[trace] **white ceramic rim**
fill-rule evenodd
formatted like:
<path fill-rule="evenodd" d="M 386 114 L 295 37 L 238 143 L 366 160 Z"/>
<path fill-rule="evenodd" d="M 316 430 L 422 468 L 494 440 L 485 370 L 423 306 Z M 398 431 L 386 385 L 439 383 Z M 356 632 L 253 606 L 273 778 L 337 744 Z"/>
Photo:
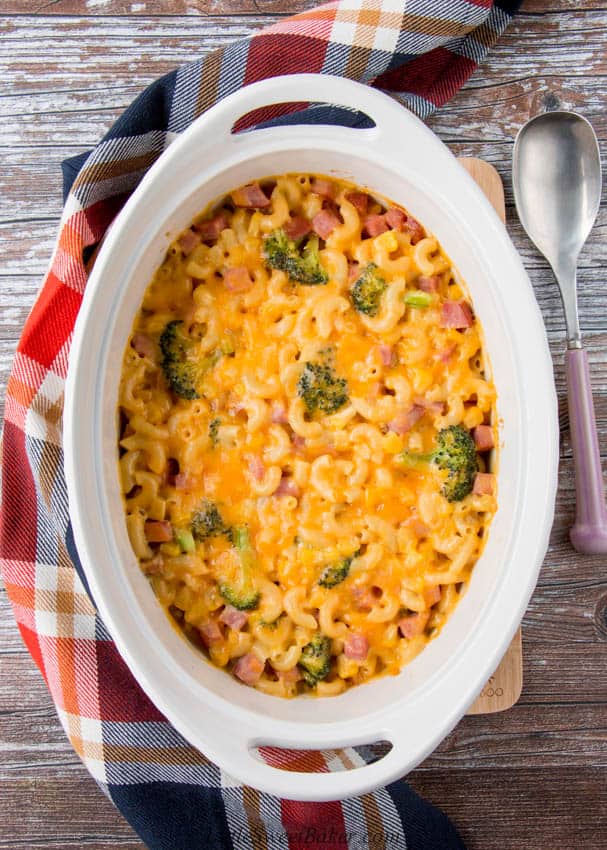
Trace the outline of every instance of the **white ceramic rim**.
<path fill-rule="evenodd" d="M 74 333 L 66 389 L 64 419 L 65 467 L 71 517 L 77 549 L 99 612 L 129 668 L 146 693 L 183 736 L 234 777 L 261 790 L 291 799 L 326 800 L 358 795 L 394 780 L 423 760 L 459 720 L 499 662 L 517 628 L 534 587 L 547 546 L 553 517 L 558 461 L 558 419 L 551 360 L 542 319 L 524 268 L 492 206 L 436 136 L 408 111 L 378 91 L 340 78 L 317 75 L 276 77 L 248 87 L 223 100 L 190 126 L 151 168 L 125 206 L 102 247 L 87 286 Z M 224 168 L 253 148 L 271 147 L 276 137 L 273 128 L 235 136 L 229 134 L 236 120 L 248 111 L 275 103 L 314 100 L 359 109 L 375 121 L 373 130 L 331 129 L 331 135 L 347 144 L 381 150 L 383 162 L 399 163 L 399 132 L 406 132 L 410 150 L 417 147 L 431 157 L 437 174 L 447 187 L 445 197 L 457 197 L 469 214 L 477 245 L 491 244 L 492 255 L 509 280 L 508 302 L 499 296 L 508 317 L 516 305 L 516 325 L 512 329 L 514 355 L 525 396 L 544 417 L 528 415 L 520 423 L 528 461 L 532 451 L 534 472 L 522 469 L 518 490 L 519 536 L 510 544 L 507 566 L 472 635 L 458 650 L 440 680 L 434 677 L 421 698 L 378 708 L 366 718 L 331 724 L 275 722 L 271 736 L 258 734 L 258 719 L 245 709 L 209 693 L 197 696 L 206 700 L 205 731 L 176 703 L 174 690 L 166 687 L 172 670 L 163 668 L 164 685 L 160 686 L 158 669 L 166 665 L 161 646 L 153 659 L 133 627 L 133 611 L 116 590 L 113 576 L 103 568 L 115 552 L 108 538 L 106 551 L 100 551 L 99 526 L 105 528 L 109 514 L 106 496 L 97 485 L 104 462 L 97 441 L 103 425 L 100 392 L 105 362 L 109 354 L 99 337 L 97 306 L 111 261 L 155 187 L 193 143 L 204 144 L 204 138 L 220 139 L 225 147 Z M 390 741 L 393 749 L 378 762 L 350 771 L 321 774 L 292 773 L 279 770 L 256 759 L 250 749 L 261 743 L 290 748 L 324 749 L 369 743 L 383 738 Z M 281 128 L 281 140 L 320 146 L 328 128 L 308 126 Z M 417 735 L 415 721 L 422 717 L 426 733 Z M 524 361 L 525 343 L 531 341 L 533 356 Z M 187 684 L 174 679 L 175 691 Z"/>

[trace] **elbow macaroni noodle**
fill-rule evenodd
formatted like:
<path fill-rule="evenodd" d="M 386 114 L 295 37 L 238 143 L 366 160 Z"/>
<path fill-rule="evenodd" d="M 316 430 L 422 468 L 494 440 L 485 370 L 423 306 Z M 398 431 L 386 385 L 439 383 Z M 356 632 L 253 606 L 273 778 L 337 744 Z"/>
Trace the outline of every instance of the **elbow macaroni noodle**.
<path fill-rule="evenodd" d="M 305 693 L 328 697 L 381 674 L 396 674 L 436 635 L 453 610 L 481 552 L 497 505 L 494 487 L 475 489 L 461 501 L 450 502 L 440 493 L 444 475 L 433 464 L 403 469 L 396 458 L 401 451 L 431 452 L 440 429 L 454 425 L 495 427 L 495 388 L 486 373 L 481 331 L 476 319 L 460 329 L 440 320 L 444 303 L 466 299 L 462 283 L 438 243 L 402 210 L 403 226 L 367 230 L 366 215 L 379 219 L 389 207 L 345 182 L 306 175 L 289 175 L 262 181 L 270 203 L 243 205 L 224 197 L 173 242 L 144 295 L 124 357 L 120 390 L 119 473 L 131 545 L 157 596 L 174 623 L 217 664 L 266 693 L 287 698 Z M 320 263 L 328 279 L 325 284 L 306 285 L 292 281 L 284 270 L 270 267 L 264 256 L 264 239 L 277 228 L 330 213 L 334 216 L 333 230 L 319 243 Z M 191 537 L 192 515 L 209 503 L 216 504 L 225 527 L 246 527 L 252 549 L 249 580 L 257 595 L 254 605 L 239 611 L 227 603 L 221 583 L 240 564 L 233 539 L 225 532 Z M 167 323 L 178 321 L 194 344 L 196 361 L 204 366 L 193 398 L 178 396 L 166 378 L 159 339 Z M 299 394 L 303 365 L 326 358 L 346 386 L 347 399 L 338 409 L 310 411 Z M 375 315 L 358 312 L 350 292 L 362 266 L 374 262 L 386 285 Z M 330 666 L 316 683 L 302 676 L 306 645 L 320 632 L 330 651 Z M 324 570 L 336 564 L 347 565 L 339 581 L 323 584 Z M 407 293 L 431 293 L 422 307 L 404 303 Z M 491 455 L 479 454 L 480 477 L 486 479 Z M 210 237 L 204 226 L 216 222 L 216 232 Z"/>

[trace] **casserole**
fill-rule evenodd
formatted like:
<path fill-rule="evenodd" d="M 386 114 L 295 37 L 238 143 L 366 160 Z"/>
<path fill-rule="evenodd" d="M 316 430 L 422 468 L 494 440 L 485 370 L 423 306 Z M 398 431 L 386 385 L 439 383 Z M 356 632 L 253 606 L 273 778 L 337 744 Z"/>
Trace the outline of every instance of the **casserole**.
<path fill-rule="evenodd" d="M 291 799 L 327 800 L 360 794 L 398 778 L 419 763 L 454 726 L 494 670 L 513 635 L 532 592 L 547 545 L 553 515 L 558 455 L 557 416 L 551 362 L 542 320 L 524 269 L 491 205 L 443 145 L 418 119 L 387 97 L 366 87 L 334 77 L 302 75 L 266 80 L 227 98 L 195 122 L 161 157 L 126 204 L 100 252 L 88 284 L 75 331 L 66 392 L 64 440 L 68 491 L 76 544 L 98 609 L 127 664 L 150 698 L 184 736 L 231 775 L 262 790 Z M 172 240 L 207 203 L 237 186 L 270 174 L 298 171 L 318 172 L 342 177 L 405 205 L 437 238 L 467 283 L 484 332 L 498 398 L 500 432 L 499 507 L 467 592 L 437 639 L 397 677 L 387 677 L 330 699 L 281 701 L 243 687 L 206 663 L 171 628 L 138 566 L 125 532 L 116 465 L 116 402 L 122 355 L 142 293 Z M 370 130 L 315 126 L 270 128 L 235 136 L 230 130 L 243 114 L 262 106 L 308 100 L 329 102 L 361 110 L 375 122 Z M 285 772 L 264 763 L 252 752 L 257 745 L 318 749 L 361 744 L 388 740 L 393 748 L 380 761 L 354 770 L 319 775 Z"/>
<path fill-rule="evenodd" d="M 120 388 L 120 478 L 131 545 L 168 617 L 216 664 L 262 692 L 287 698 L 302 694 L 329 696 L 388 672 L 394 676 L 437 634 L 465 589 L 496 507 L 495 476 L 486 466 L 495 443 L 495 387 L 486 372 L 480 330 L 458 276 L 437 243 L 408 212 L 354 190 L 351 183 L 296 173 L 234 190 L 174 241 L 144 295 L 124 357 Z"/>

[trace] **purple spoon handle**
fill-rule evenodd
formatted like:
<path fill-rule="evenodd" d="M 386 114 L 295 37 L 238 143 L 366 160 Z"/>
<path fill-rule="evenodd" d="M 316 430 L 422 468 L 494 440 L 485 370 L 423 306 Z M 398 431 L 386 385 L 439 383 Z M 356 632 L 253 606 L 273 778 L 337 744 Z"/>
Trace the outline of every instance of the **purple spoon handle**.
<path fill-rule="evenodd" d="M 570 530 L 570 538 L 575 550 L 585 554 L 607 554 L 607 512 L 601 466 L 587 354 L 583 348 L 567 350 L 566 359 L 570 431 L 574 462 L 577 506 L 575 523 Z"/>

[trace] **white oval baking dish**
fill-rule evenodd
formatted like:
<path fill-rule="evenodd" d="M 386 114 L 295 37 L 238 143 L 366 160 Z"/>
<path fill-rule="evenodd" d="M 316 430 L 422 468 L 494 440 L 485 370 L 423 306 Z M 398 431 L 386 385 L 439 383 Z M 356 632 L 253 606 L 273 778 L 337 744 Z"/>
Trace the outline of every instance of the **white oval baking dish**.
<path fill-rule="evenodd" d="M 180 136 L 151 168 L 122 211 L 101 250 L 87 286 L 72 344 L 65 402 L 65 466 L 75 541 L 97 606 L 124 659 L 147 694 L 185 738 L 234 777 L 257 788 L 293 800 L 328 800 L 360 794 L 403 776 L 428 755 L 459 720 L 496 667 L 518 626 L 536 582 L 552 523 L 557 476 L 558 430 L 552 367 L 543 323 L 524 268 L 495 212 L 476 185 L 438 138 L 405 108 L 371 88 L 331 76 L 299 75 L 274 78 L 246 88 L 217 104 Z M 269 175 L 307 171 L 341 176 L 405 205 L 438 238 L 467 283 L 483 327 L 498 394 L 501 445 L 498 481 L 499 508 L 468 590 L 441 634 L 397 677 L 386 677 L 332 698 L 281 700 L 246 687 L 210 664 L 172 628 L 138 566 L 127 537 L 117 475 L 116 446 L 117 391 L 124 348 L 144 290 L 171 240 L 210 202 L 240 184 Z M 361 110 L 376 122 L 373 129 L 314 126 L 270 128 L 232 136 L 231 129 L 238 118 L 257 107 L 292 101 L 328 102 Z M 356 745 L 384 739 L 393 745 L 389 753 L 374 764 L 324 775 L 287 772 L 266 765 L 251 750 L 258 745 L 318 749 Z"/>

